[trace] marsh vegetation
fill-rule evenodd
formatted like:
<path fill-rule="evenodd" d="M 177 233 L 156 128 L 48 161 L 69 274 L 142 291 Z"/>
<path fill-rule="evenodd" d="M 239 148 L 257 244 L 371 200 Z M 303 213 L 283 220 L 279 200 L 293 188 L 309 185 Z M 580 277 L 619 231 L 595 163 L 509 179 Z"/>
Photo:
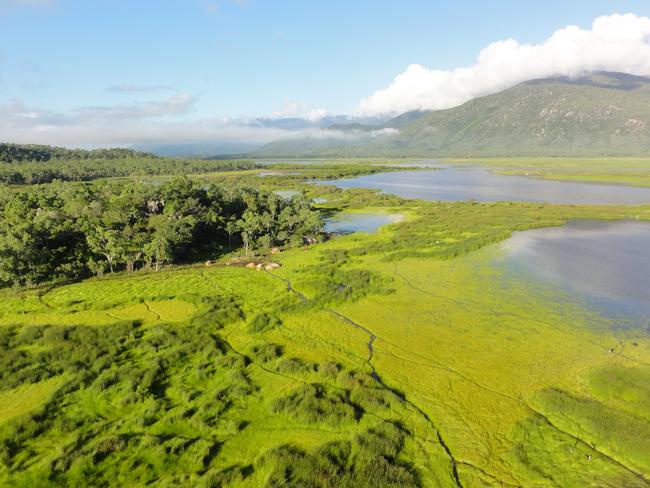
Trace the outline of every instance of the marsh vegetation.
<path fill-rule="evenodd" d="M 352 171 L 340 162 L 305 166 L 305 174 L 257 177 L 255 172 L 211 174 L 208 180 L 179 178 L 159 185 L 117 182 L 55 185 L 5 192 L 2 206 L 12 224 L 2 228 L 15 247 L 19 230 L 28 234 L 14 254 L 24 259 L 27 279 L 4 279 L 12 287 L 0 291 L 0 483 L 10 486 L 71 486 L 78 485 L 391 487 L 414 486 L 647 486 L 650 482 L 648 389 L 650 340 L 641 322 L 623 329 L 574 293 L 527 274 L 511 273 L 496 264 L 503 256 L 502 244 L 517 231 L 560 226 L 573 219 L 650 219 L 649 205 L 556 205 L 541 203 L 418 202 L 366 189 L 342 189 L 309 181 Z M 146 252 L 129 267 L 127 260 L 115 261 L 113 275 L 105 261 L 102 276 L 93 277 L 89 259 L 106 260 L 90 247 L 85 232 L 75 240 L 50 240 L 59 228 L 68 233 L 87 222 L 117 226 L 126 221 L 134 228 L 109 227 L 117 238 L 134 231 L 143 245 L 157 235 L 187 238 L 169 243 L 175 266 L 147 266 Z M 338 214 L 403 215 L 371 232 L 355 232 L 304 246 L 306 236 L 319 234 L 322 216 Z M 245 258 L 245 230 L 236 227 L 228 242 L 228 216 L 262 230 L 249 240 L 249 258 Z M 33 256 L 56 256 L 54 269 L 33 267 Z M 268 271 L 237 266 L 252 260 L 279 264 Z M 50 276 L 75 280 L 26 288 Z M 165 202 L 158 213 L 149 211 L 150 200 Z M 77 242 L 74 253 L 53 242 Z M 272 193 L 276 190 L 297 191 L 287 198 Z M 287 163 L 279 171 L 302 172 Z"/>

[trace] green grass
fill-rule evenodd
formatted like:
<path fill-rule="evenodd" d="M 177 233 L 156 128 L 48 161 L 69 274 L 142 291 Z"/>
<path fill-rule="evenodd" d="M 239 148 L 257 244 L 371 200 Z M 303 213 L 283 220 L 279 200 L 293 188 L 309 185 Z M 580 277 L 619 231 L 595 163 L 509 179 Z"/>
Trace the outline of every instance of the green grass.
<path fill-rule="evenodd" d="M 592 371 L 589 377 L 590 389 L 598 399 L 612 406 L 626 411 L 636 416 L 650 420 L 650 412 L 647 407 L 650 403 L 650 385 L 647 381 L 650 371 L 648 364 L 635 367 L 625 367 L 613 364 L 605 368 Z"/>
<path fill-rule="evenodd" d="M 40 382 L 19 386 L 9 390 L 2 391 L 0 394 L 0 425 L 21 416 L 29 413 L 41 406 L 56 392 L 56 390 L 66 382 L 66 378 L 56 376 Z"/>
<path fill-rule="evenodd" d="M 269 256 L 283 266 L 272 273 L 216 264 L 109 276 L 52 288 L 2 292 L 0 303 L 0 408 L 0 474 L 0 484 L 13 486 L 110 485 L 127 486 L 456 486 L 647 486 L 650 470 L 647 454 L 650 341 L 643 331 L 616 329 L 577 298 L 538 282 L 507 274 L 492 264 L 501 254 L 499 243 L 514 231 L 560 224 L 571 218 L 650 218 L 650 207 L 557 206 L 537 204 L 414 203 L 374 192 L 294 185 L 329 200 L 322 206 L 335 210 L 399 213 L 406 218 L 370 234 L 354 234 Z"/>
<path fill-rule="evenodd" d="M 457 164 L 474 164 L 488 167 L 496 173 L 510 175 L 521 175 L 552 180 L 624 185 L 631 186 L 650 187 L 650 158 L 644 157 L 638 158 L 622 157 L 600 158 L 496 158 L 456 159 L 445 161 Z"/>
<path fill-rule="evenodd" d="M 577 397 L 561 390 L 549 389 L 539 393 L 536 398 L 536 403 L 545 415 L 554 425 L 581 440 L 586 439 L 588 444 L 593 446 L 600 452 L 622 463 L 638 473 L 645 473 L 650 463 L 650 425 L 646 419 L 640 418 L 621 410 L 609 407 L 598 401 L 591 398 Z"/>

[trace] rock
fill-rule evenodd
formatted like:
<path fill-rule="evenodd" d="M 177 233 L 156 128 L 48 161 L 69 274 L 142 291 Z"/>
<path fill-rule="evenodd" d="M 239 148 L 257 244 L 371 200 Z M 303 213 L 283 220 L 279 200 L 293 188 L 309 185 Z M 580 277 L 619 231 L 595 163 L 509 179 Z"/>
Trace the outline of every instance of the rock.
<path fill-rule="evenodd" d="M 163 205 L 162 201 L 156 200 L 151 200 L 147 201 L 147 208 L 149 213 L 152 214 L 159 214 L 162 210 Z"/>
<path fill-rule="evenodd" d="M 206 265 L 204 266 L 211 266 L 212 264 L 211 260 L 207 260 L 204 264 Z"/>
<path fill-rule="evenodd" d="M 272 263 L 268 263 L 265 267 L 266 270 L 271 270 L 280 268 L 281 266 L 280 264 L 275 262 L 270 262 Z"/>
<path fill-rule="evenodd" d="M 253 262 L 251 262 L 247 264 L 246 263 L 245 267 L 251 269 L 256 267 L 256 264 Z"/>
<path fill-rule="evenodd" d="M 281 252 L 281 250 L 279 248 L 275 247 L 270 250 L 271 255 L 272 254 L 277 254 Z"/>
<path fill-rule="evenodd" d="M 260 263 L 256 265 L 256 269 L 257 271 L 261 271 L 263 267 L 261 263 Z"/>

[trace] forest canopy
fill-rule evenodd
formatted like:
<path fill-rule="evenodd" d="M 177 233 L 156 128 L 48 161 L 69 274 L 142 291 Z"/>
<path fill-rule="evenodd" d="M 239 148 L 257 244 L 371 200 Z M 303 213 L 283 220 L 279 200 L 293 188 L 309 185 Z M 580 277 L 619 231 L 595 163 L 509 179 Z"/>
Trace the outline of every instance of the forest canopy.
<path fill-rule="evenodd" d="M 136 151 L 132 149 L 124 148 L 113 148 L 86 150 L 84 149 L 72 149 L 43 145 L 35 145 L 33 144 L 25 145 L 5 143 L 0 143 L 0 161 L 8 163 L 14 162 L 45 161 L 61 159 L 86 160 L 87 159 L 118 159 L 139 157 L 158 158 L 154 154 Z"/>
<path fill-rule="evenodd" d="M 0 143 L 0 183 L 11 185 L 26 185 L 50 183 L 56 180 L 65 181 L 89 181 L 102 178 L 138 176 L 172 175 L 253 169 L 263 167 L 253 161 L 237 160 L 166 158 L 147 153 L 124 148 L 113 148 L 88 150 L 36 145 L 23 145 Z"/>
<path fill-rule="evenodd" d="M 143 266 L 156 267 L 170 263 L 188 263 L 211 258 L 240 246 L 246 252 L 278 246 L 293 246 L 319 239 L 323 225 L 320 213 L 312 209 L 311 202 L 301 195 L 286 199 L 274 193 L 247 188 L 225 188 L 214 185 L 202 186 L 185 177 L 177 177 L 159 186 L 136 183 L 99 182 L 80 184 L 54 183 L 35 187 L 29 192 L 12 192 L 7 188 L 0 190 L 0 286 L 26 286 L 53 280 L 72 279 L 122 270 L 131 271 Z"/>

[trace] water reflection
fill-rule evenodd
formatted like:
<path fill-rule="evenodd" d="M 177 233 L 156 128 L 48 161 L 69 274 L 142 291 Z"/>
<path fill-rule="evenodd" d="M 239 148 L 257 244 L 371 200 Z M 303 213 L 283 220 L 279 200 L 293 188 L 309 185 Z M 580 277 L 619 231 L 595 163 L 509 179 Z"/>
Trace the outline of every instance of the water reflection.
<path fill-rule="evenodd" d="M 325 231 L 338 234 L 347 234 L 355 232 L 363 232 L 372 233 L 377 231 L 381 226 L 397 222 L 403 219 L 403 216 L 399 214 L 350 214 L 344 213 L 335 216 L 326 220 Z"/>
<path fill-rule="evenodd" d="M 611 221 L 575 220 L 562 227 L 539 229 L 516 233 L 501 246 L 506 252 L 501 264 L 516 272 L 527 271 L 564 289 L 577 293 L 585 298 L 595 306 L 611 315 L 624 315 L 626 319 L 637 325 L 649 325 L 650 318 L 650 223 L 633 221 Z"/>
<path fill-rule="evenodd" d="M 422 171 L 386 172 L 352 178 L 317 182 L 323 185 L 335 185 L 341 188 L 352 188 L 356 187 L 377 189 L 404 197 L 431 200 L 464 201 L 472 199 L 479 201 L 524 201 L 575 204 L 633 204 L 650 202 L 650 188 L 640 188 L 612 185 L 567 182 L 543 180 L 522 176 L 499 175 L 477 167 L 442 167 L 438 170 Z"/>
<path fill-rule="evenodd" d="M 302 194 L 298 191 L 292 190 L 274 190 L 273 193 L 285 199 L 290 199 L 293 197 Z"/>

